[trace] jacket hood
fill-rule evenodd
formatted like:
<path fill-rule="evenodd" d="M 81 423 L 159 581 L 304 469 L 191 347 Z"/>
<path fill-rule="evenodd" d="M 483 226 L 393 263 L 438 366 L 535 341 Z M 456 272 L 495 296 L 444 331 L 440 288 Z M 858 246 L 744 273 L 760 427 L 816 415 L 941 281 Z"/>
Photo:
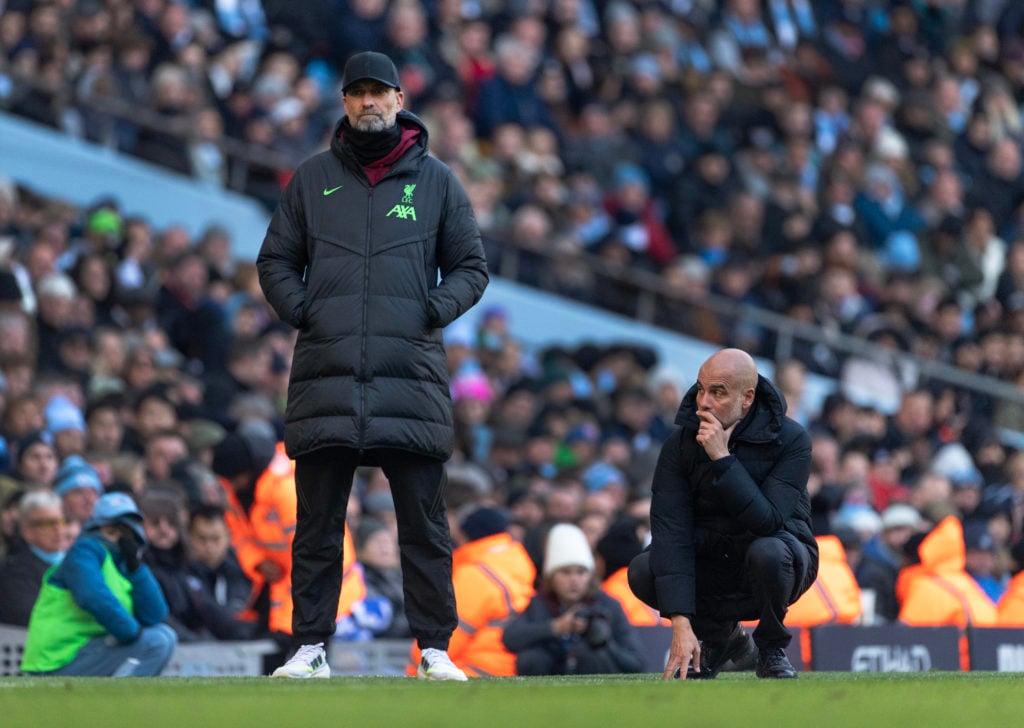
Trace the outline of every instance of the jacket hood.
<path fill-rule="evenodd" d="M 415 145 L 423 154 L 427 153 L 429 137 L 427 127 L 419 117 L 404 109 L 397 113 L 396 121 L 402 128 L 414 128 L 420 130 Z M 335 124 L 331 138 L 330 147 L 335 156 L 359 166 L 354 157 L 343 142 L 340 135 L 342 122 L 346 117 L 342 116 Z"/>
<path fill-rule="evenodd" d="M 918 550 L 921 560 L 922 567 L 931 572 L 938 573 L 963 572 L 965 568 L 965 550 L 962 526 L 959 520 L 954 516 L 947 516 L 923 539 Z"/>
<path fill-rule="evenodd" d="M 745 418 L 737 428 L 733 438 L 750 442 L 768 442 L 774 440 L 780 433 L 786 410 L 786 403 L 783 395 L 768 379 L 759 374 L 755 392 L 755 399 Z M 696 413 L 696 401 L 697 387 L 695 383 L 684 395 L 675 419 L 675 424 L 686 429 L 699 429 L 699 420 Z"/>

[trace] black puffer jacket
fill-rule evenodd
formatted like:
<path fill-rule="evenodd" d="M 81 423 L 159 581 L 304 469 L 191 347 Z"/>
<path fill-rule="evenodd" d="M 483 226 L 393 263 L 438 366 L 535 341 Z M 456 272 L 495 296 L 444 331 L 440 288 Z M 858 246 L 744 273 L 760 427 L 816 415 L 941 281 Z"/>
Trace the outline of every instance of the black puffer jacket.
<path fill-rule="evenodd" d="M 478 301 L 489 280 L 479 232 L 468 198 L 451 169 L 427 153 L 427 130 L 419 119 L 403 110 L 397 119 L 404 129 L 418 129 L 420 136 L 379 182 L 371 186 L 360 164 L 335 134 L 330 149 L 302 163 L 287 187 L 270 224 L 257 260 L 260 282 L 268 301 L 283 320 L 300 329 L 290 376 L 285 431 L 286 450 L 292 458 L 326 446 L 337 445 L 360 449 L 398 448 L 446 460 L 451 455 L 454 438 L 446 360 L 441 330 Z"/>
<path fill-rule="evenodd" d="M 652 486 L 652 542 L 650 559 L 661 614 L 694 614 L 696 601 L 695 559 L 739 559 L 754 538 L 787 531 L 807 548 L 810 558 L 805 586 L 813 582 L 817 572 L 818 550 L 810 525 L 810 499 L 806 487 L 811 465 L 811 439 L 805 428 L 784 415 L 786 405 L 781 394 L 766 378 L 759 376 L 753 405 L 730 438 L 731 465 L 718 474 L 704 450 L 697 442 L 696 385 L 683 398 L 675 422 L 677 426 L 661 451 Z"/>

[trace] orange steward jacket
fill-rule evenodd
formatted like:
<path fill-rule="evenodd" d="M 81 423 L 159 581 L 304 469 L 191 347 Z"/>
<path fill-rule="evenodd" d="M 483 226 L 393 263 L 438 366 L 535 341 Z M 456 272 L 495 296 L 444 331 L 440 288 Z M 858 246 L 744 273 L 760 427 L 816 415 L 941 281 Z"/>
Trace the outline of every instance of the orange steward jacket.
<path fill-rule="evenodd" d="M 507 533 L 501 533 L 468 542 L 453 552 L 453 584 L 460 623 L 450 639 L 448 653 L 453 662 L 471 677 L 515 676 L 515 656 L 503 647 L 502 636 L 505 626 L 518 612 L 525 609 L 534 593 L 535 567 L 524 547 Z M 414 642 L 408 674 L 414 674 L 419 661 L 419 648 Z"/>
<path fill-rule="evenodd" d="M 277 564 L 284 574 L 281 579 L 269 585 L 270 609 L 268 628 L 272 631 L 291 633 L 292 600 L 291 595 L 291 547 L 295 532 L 297 504 L 294 478 L 295 464 L 285 453 L 283 443 L 278 443 L 274 458 L 256 482 L 253 504 L 247 514 L 226 479 L 220 479 L 226 502 L 226 520 L 240 564 L 253 583 L 254 594 L 263 588 L 265 580 L 256 568 L 262 561 L 269 560 Z M 345 614 L 351 611 L 352 604 L 365 596 L 365 586 L 361 572 L 355 562 L 355 550 L 353 541 L 346 523 L 344 550 L 344 578 L 338 613 Z"/>
<path fill-rule="evenodd" d="M 896 595 L 901 606 L 899 620 L 911 626 L 995 626 L 997 619 L 996 606 L 965 570 L 965 549 L 961 523 L 955 516 L 947 516 L 925 537 L 919 548 L 921 563 L 902 568 L 897 580 Z"/>
<path fill-rule="evenodd" d="M 823 624 L 849 624 L 855 622 L 861 613 L 860 589 L 846 559 L 845 551 L 837 536 L 826 535 L 815 537 L 819 547 L 819 571 L 814 583 L 788 610 L 785 620 L 787 626 L 810 627 Z"/>
<path fill-rule="evenodd" d="M 1024 571 L 1021 571 L 1011 580 L 1006 591 L 1001 598 L 998 604 L 998 627 L 1024 627 Z"/>
<path fill-rule="evenodd" d="M 657 611 L 646 604 L 634 595 L 628 584 L 628 567 L 622 567 L 604 580 L 602 590 L 620 604 L 630 624 L 636 626 L 646 626 L 671 625 L 670 620 L 661 617 Z"/>

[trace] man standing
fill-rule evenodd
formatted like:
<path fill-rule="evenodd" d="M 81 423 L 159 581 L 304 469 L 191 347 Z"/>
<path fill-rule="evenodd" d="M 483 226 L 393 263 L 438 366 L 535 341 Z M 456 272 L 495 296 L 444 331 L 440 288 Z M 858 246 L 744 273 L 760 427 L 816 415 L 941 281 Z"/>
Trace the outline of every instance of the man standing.
<path fill-rule="evenodd" d="M 819 552 L 810 527 L 810 501 L 806 486 L 811 466 L 811 438 L 802 426 L 785 416 L 785 401 L 775 386 L 757 372 L 753 358 L 739 349 L 724 349 L 713 354 L 699 369 L 697 382 L 683 397 L 671 435 L 662 447 L 653 480 L 651 548 L 633 559 L 628 572 L 632 592 L 672 621 L 672 639 L 664 677 L 714 678 L 725 663 L 747 651 L 750 642 L 738 621 L 759 619 L 753 638 L 759 651 L 756 672 L 761 678 L 795 678 L 797 674 L 784 653 L 792 635 L 783 623 L 788 607 L 815 581 Z"/>
<path fill-rule="evenodd" d="M 301 164 L 286 189 L 268 229 L 257 262 L 261 287 L 280 318 L 299 329 L 290 378 L 284 437 L 288 455 L 295 458 L 298 517 L 293 549 L 293 641 L 297 653 L 273 674 L 280 677 L 325 676 L 323 642 L 332 635 L 342 573 L 344 518 L 355 469 L 361 464 L 379 465 L 389 480 L 396 505 L 407 617 L 422 653 L 419 676 L 431 679 L 466 680 L 445 652 L 457 620 L 451 577 L 451 542 L 443 499 L 443 466 L 453 450 L 454 433 L 442 329 L 477 302 L 489 280 L 480 235 L 466 192 L 449 168 L 428 154 L 427 127 L 404 108 L 397 71 L 388 56 L 366 51 L 348 59 L 341 78 L 345 115 L 336 126 L 330 149 Z"/>

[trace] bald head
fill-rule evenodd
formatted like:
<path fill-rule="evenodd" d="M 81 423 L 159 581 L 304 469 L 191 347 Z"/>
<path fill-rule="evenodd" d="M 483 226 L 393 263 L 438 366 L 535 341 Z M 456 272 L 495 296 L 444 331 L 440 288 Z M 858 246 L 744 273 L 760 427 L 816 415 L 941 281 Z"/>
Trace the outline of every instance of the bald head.
<path fill-rule="evenodd" d="M 704 366 L 715 369 L 725 376 L 729 377 L 737 388 L 741 389 L 756 388 L 758 374 L 755 362 L 747 352 L 734 348 L 727 348 L 719 351 L 714 354 L 706 361 Z"/>
<path fill-rule="evenodd" d="M 731 348 L 718 351 L 706 360 L 698 372 L 697 391 L 697 410 L 712 412 L 726 428 L 743 418 L 753 403 L 758 377 L 756 365 L 751 356 L 740 349 Z"/>

